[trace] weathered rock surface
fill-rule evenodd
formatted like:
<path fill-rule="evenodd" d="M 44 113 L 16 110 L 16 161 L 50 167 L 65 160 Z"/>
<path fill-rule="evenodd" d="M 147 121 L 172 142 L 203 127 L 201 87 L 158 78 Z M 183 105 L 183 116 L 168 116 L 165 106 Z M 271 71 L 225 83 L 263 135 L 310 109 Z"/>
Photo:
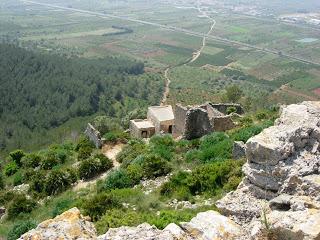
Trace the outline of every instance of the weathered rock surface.
<path fill-rule="evenodd" d="M 58 216 L 53 219 L 47 220 L 39 224 L 35 229 L 31 230 L 20 237 L 19 240 L 41 240 L 48 239 L 70 240 L 77 239 L 81 240 L 92 239 L 97 239 L 96 232 L 94 225 L 90 222 L 88 218 L 82 216 L 77 208 L 73 208 L 69 210 Z"/>
<path fill-rule="evenodd" d="M 245 158 L 246 154 L 245 156 L 245 143 L 241 141 L 235 141 L 233 144 L 233 159 L 238 159 Z"/>
<path fill-rule="evenodd" d="M 216 204 L 221 211 L 235 220 L 247 229 L 247 233 L 253 239 L 257 239 L 257 234 L 261 234 L 263 224 L 257 224 L 261 219 L 263 212 L 273 230 L 277 235 L 278 239 L 294 239 L 298 240 L 315 239 L 320 239 L 320 217 L 319 213 L 320 197 L 320 102 L 304 102 L 287 106 L 282 109 L 280 118 L 276 121 L 275 125 L 248 140 L 246 144 L 246 156 L 248 161 L 243 168 L 245 177 L 237 190 L 227 195 Z"/>

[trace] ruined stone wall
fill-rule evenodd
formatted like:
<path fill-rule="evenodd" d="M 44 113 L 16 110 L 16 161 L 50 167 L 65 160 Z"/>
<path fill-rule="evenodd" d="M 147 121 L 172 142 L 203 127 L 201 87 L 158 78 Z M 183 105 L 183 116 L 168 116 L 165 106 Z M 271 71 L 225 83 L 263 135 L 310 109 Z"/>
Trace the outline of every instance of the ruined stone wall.
<path fill-rule="evenodd" d="M 215 117 L 212 119 L 213 125 L 213 130 L 216 131 L 226 131 L 234 128 L 235 126 L 234 122 L 233 121 L 229 115 L 224 115 L 226 116 L 219 116 Z"/>
<path fill-rule="evenodd" d="M 160 133 L 161 129 L 160 121 L 157 118 L 151 111 L 148 111 L 147 115 L 147 119 L 152 122 L 155 127 L 155 131 L 157 134 Z"/>
<path fill-rule="evenodd" d="M 177 104 L 175 108 L 174 116 L 175 115 L 173 130 L 173 136 L 176 137 L 184 135 L 185 129 L 186 116 L 187 114 L 188 108 L 183 106 L 179 104 Z"/>
<path fill-rule="evenodd" d="M 207 111 L 200 107 L 198 108 L 193 108 L 189 110 L 188 111 L 186 115 L 185 128 L 185 130 L 183 136 L 184 138 L 189 140 L 201 137 L 212 132 L 213 128 L 211 123 L 209 119 Z"/>
<path fill-rule="evenodd" d="M 85 131 L 85 135 L 93 142 L 96 147 L 97 148 L 101 148 L 103 144 L 103 143 L 100 132 L 93 127 L 89 122 Z"/>
<path fill-rule="evenodd" d="M 230 107 L 235 107 L 236 109 L 236 113 L 239 114 L 244 114 L 244 111 L 241 105 L 240 104 L 230 103 L 221 103 L 215 104 L 209 103 L 209 105 L 213 107 L 215 109 L 224 114 L 227 114 L 227 109 Z"/>

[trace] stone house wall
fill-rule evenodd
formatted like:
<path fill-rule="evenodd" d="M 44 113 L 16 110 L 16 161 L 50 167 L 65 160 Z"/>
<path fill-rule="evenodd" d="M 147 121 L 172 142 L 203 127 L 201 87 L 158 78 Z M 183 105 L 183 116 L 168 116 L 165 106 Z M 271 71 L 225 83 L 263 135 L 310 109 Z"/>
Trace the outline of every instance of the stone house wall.
<path fill-rule="evenodd" d="M 175 112 L 174 113 L 175 117 L 173 129 L 173 137 L 178 137 L 183 135 L 185 130 L 186 117 L 188 110 L 188 108 L 183 106 L 179 104 L 177 104 L 175 108 Z"/>
<path fill-rule="evenodd" d="M 96 147 L 97 148 L 101 148 L 103 144 L 103 143 L 100 132 L 93 127 L 89 122 L 85 131 L 85 135 L 91 140 L 89 141 L 92 141 Z"/>

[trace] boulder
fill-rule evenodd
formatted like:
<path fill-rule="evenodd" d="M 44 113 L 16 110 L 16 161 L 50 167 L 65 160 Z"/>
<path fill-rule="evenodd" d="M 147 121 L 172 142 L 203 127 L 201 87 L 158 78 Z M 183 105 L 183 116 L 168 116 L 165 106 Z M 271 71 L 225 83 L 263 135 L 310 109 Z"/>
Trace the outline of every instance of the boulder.
<path fill-rule="evenodd" d="M 241 227 L 233 221 L 217 212 L 213 211 L 208 211 L 200 213 L 189 222 L 185 223 L 180 223 L 181 228 L 187 233 L 194 239 L 212 240 L 213 239 L 217 240 L 230 239 L 230 240 L 235 239 L 239 239 L 243 234 Z"/>
<path fill-rule="evenodd" d="M 68 240 L 79 239 L 83 240 L 90 239 L 97 239 L 96 231 L 94 226 L 87 217 L 83 217 L 80 212 L 77 208 L 73 208 L 69 210 L 58 216 L 53 219 L 47 220 L 41 223 L 34 229 L 22 235 L 18 240 L 30 240 L 51 239 Z"/>

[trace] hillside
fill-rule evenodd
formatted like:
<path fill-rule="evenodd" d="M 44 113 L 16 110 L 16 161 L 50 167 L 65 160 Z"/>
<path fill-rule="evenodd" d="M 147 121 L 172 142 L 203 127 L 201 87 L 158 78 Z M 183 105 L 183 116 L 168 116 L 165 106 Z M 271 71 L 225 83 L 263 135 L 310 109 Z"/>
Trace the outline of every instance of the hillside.
<path fill-rule="evenodd" d="M 68 59 L 53 55 L 38 54 L 12 45 L 0 44 L 0 130 L 0 151 L 17 147 L 28 147 L 42 143 L 51 142 L 50 136 L 41 139 L 41 135 L 45 135 L 46 131 L 56 128 L 70 120 L 93 115 L 99 113 L 116 119 L 120 119 L 136 108 L 158 103 L 162 92 L 162 78 L 155 74 L 145 74 L 143 63 L 125 58 L 109 57 L 91 60 L 79 58 Z"/>

